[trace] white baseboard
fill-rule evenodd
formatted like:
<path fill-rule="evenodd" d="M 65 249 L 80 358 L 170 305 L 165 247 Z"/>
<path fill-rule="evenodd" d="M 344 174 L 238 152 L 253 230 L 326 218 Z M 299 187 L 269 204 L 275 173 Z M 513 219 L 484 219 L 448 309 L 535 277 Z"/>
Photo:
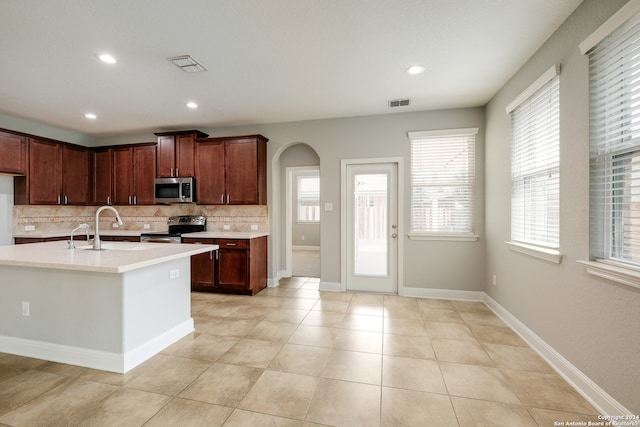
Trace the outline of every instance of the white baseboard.
<path fill-rule="evenodd" d="M 125 373 L 142 363 L 177 341 L 194 331 L 194 320 L 190 317 L 189 319 L 158 336 L 128 352 L 123 355 L 123 369 L 122 373 Z"/>
<path fill-rule="evenodd" d="M 0 336 L 0 352 L 85 367 L 119 373 L 125 373 L 148 359 L 185 336 L 194 331 L 194 323 L 192 317 L 190 319 L 142 345 L 125 354 L 97 350 L 14 337 Z"/>
<path fill-rule="evenodd" d="M 293 245 L 292 248 L 292 250 L 299 250 L 316 251 L 320 251 L 320 246 L 309 246 L 297 245 Z"/>
<path fill-rule="evenodd" d="M 270 287 L 274 287 L 278 286 L 279 282 L 279 280 L 285 277 L 291 277 L 291 275 L 287 274 L 287 270 L 280 270 L 276 275 L 274 278 L 269 278 L 267 281 L 267 286 Z"/>
<path fill-rule="evenodd" d="M 321 281 L 319 284 L 319 289 L 320 291 L 339 292 L 343 291 L 341 283 L 337 282 L 325 282 Z"/>
<path fill-rule="evenodd" d="M 468 291 L 456 290 L 438 289 L 422 288 L 408 287 L 404 286 L 399 292 L 400 296 L 425 298 L 444 299 L 466 301 L 483 301 L 486 294 L 481 291 Z"/>
<path fill-rule="evenodd" d="M 518 319 L 488 295 L 484 294 L 484 301 L 491 310 L 499 317 L 513 330 L 557 372 L 561 376 L 577 391 L 600 412 L 605 415 L 634 415 L 595 383 Z"/>

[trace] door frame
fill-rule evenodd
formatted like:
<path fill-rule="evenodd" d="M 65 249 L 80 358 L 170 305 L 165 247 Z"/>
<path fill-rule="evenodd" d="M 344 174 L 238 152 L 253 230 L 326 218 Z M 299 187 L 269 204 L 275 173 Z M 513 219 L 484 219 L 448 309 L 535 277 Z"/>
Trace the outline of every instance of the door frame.
<path fill-rule="evenodd" d="M 293 262 L 293 258 L 292 254 L 293 250 L 293 234 L 292 230 L 293 226 L 293 177 L 295 173 L 307 171 L 318 171 L 319 176 L 319 165 L 314 165 L 312 166 L 293 166 L 285 168 L 286 182 L 285 218 L 285 267 L 283 275 L 285 277 L 292 277 Z M 320 245 L 322 240 L 322 233 L 320 233 Z"/>
<path fill-rule="evenodd" d="M 397 266 L 396 271 L 397 289 L 398 295 L 404 295 L 403 272 L 403 258 L 404 236 L 403 230 L 404 214 L 404 158 L 400 157 L 386 157 L 378 158 L 341 159 L 341 218 L 340 222 L 341 254 L 341 277 L 340 290 L 346 293 L 347 269 L 347 231 L 348 227 L 347 220 L 347 205 L 348 187 L 347 166 L 351 165 L 374 164 L 395 164 L 397 168 L 397 232 L 398 236 L 397 249 Z"/>

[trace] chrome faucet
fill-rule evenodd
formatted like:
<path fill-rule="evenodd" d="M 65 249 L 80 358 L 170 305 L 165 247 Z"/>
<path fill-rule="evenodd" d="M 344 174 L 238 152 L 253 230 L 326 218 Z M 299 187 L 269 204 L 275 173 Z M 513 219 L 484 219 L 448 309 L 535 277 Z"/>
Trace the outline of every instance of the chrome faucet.
<path fill-rule="evenodd" d="M 87 241 L 89 240 L 89 236 L 88 231 L 89 225 L 85 223 L 83 223 L 71 231 L 70 237 L 70 241 L 68 241 L 68 249 L 73 250 L 71 249 L 75 249 L 75 245 L 73 240 L 74 236 L 74 234 L 77 230 L 84 229 L 86 233 L 87 237 Z"/>
<path fill-rule="evenodd" d="M 123 225 L 123 222 L 119 214 L 116 209 L 111 206 L 106 205 L 101 207 L 96 211 L 95 218 L 95 231 L 93 245 L 93 250 L 101 250 L 101 243 L 99 235 L 99 216 L 102 211 L 107 209 L 112 210 L 115 214 L 119 225 Z"/>

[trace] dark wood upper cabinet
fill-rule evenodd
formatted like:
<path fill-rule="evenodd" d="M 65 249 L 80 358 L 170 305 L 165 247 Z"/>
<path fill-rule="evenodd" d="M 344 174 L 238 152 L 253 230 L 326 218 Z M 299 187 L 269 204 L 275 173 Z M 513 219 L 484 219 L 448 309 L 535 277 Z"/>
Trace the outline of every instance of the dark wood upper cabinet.
<path fill-rule="evenodd" d="M 205 140 L 198 142 L 196 149 L 196 188 L 197 204 L 214 205 L 224 204 L 225 190 L 224 175 L 224 141 L 220 140 Z"/>
<path fill-rule="evenodd" d="M 86 205 L 90 202 L 89 191 L 89 175 L 90 171 L 89 152 L 87 148 L 36 138 L 28 138 L 29 166 L 28 176 L 15 179 L 14 193 L 16 204 L 43 204 Z"/>
<path fill-rule="evenodd" d="M 0 173 L 18 174 L 23 175 L 27 173 L 27 138 L 24 136 L 0 131 Z"/>
<path fill-rule="evenodd" d="M 63 204 L 74 205 L 87 205 L 90 201 L 90 188 L 89 184 L 90 168 L 90 153 L 88 149 L 80 146 L 62 145 L 62 200 Z"/>
<path fill-rule="evenodd" d="M 108 148 L 106 149 L 98 149 L 92 151 L 92 169 L 93 173 L 92 178 L 92 202 L 96 205 L 112 205 L 112 178 L 113 174 L 112 149 Z"/>
<path fill-rule="evenodd" d="M 208 135 L 196 130 L 188 130 L 188 131 L 156 133 L 157 138 L 157 177 L 191 177 L 195 176 L 195 147 L 197 138 L 206 138 Z"/>
<path fill-rule="evenodd" d="M 65 201 L 62 198 L 62 146 L 60 143 L 42 140 L 34 138 L 29 138 L 29 172 L 27 190 L 29 204 L 39 204 L 50 205 L 61 204 Z"/>
<path fill-rule="evenodd" d="M 209 138 L 199 140 L 196 147 L 196 181 L 198 200 L 198 204 L 222 204 L 241 205 L 254 204 L 263 205 L 267 203 L 266 194 L 266 145 L 267 139 L 260 135 L 251 135 L 242 137 L 226 138 Z"/>
<path fill-rule="evenodd" d="M 156 148 L 155 144 L 143 144 L 134 146 L 114 147 L 112 152 L 113 172 L 113 203 L 117 205 L 136 205 L 154 204 L 153 196 L 154 188 L 154 182 L 156 170 Z"/>
<path fill-rule="evenodd" d="M 133 152 L 133 167 L 134 165 L 133 176 L 134 204 L 143 205 L 150 205 L 154 204 L 154 182 L 156 175 L 156 145 L 143 145 L 134 147 Z"/>
<path fill-rule="evenodd" d="M 113 204 L 118 205 L 126 205 L 133 204 L 133 147 L 118 147 L 113 149 L 112 154 L 113 186 Z"/>

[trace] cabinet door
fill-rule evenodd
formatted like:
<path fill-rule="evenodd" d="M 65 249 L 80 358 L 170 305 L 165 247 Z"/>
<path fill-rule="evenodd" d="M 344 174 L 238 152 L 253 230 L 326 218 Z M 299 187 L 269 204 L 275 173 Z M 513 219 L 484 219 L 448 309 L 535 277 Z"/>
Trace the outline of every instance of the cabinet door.
<path fill-rule="evenodd" d="M 133 149 L 130 147 L 120 147 L 118 148 L 113 148 L 112 154 L 113 174 L 113 204 L 118 205 L 126 205 L 131 204 L 133 195 Z"/>
<path fill-rule="evenodd" d="M 215 256 L 214 251 L 191 256 L 191 289 L 195 291 L 214 291 Z M 196 239 L 184 238 L 182 243 L 205 244 L 213 244 L 213 239 Z"/>
<path fill-rule="evenodd" d="M 197 144 L 196 151 L 196 195 L 198 204 L 202 204 L 217 205 L 225 203 L 224 198 L 225 194 L 224 179 L 224 141 L 202 141 Z"/>
<path fill-rule="evenodd" d="M 92 196 L 93 204 L 100 205 L 110 205 L 112 201 L 112 149 L 104 149 L 102 150 L 95 150 L 92 154 L 93 176 L 93 187 Z"/>
<path fill-rule="evenodd" d="M 232 205 L 249 204 L 258 204 L 258 172 L 257 167 L 258 147 L 255 139 L 241 139 L 225 141 L 225 185 L 227 197 L 227 203 Z"/>
<path fill-rule="evenodd" d="M 251 294 L 250 283 L 249 254 L 246 240 L 231 240 L 225 239 L 216 241 L 220 248 L 218 252 L 217 277 L 216 287 L 220 290 L 245 294 Z"/>
<path fill-rule="evenodd" d="M 173 177 L 175 172 L 176 157 L 175 140 L 175 136 L 159 136 L 157 140 L 157 177 Z"/>
<path fill-rule="evenodd" d="M 0 172 L 4 173 L 19 174 L 26 174 L 27 170 L 27 146 L 25 137 L 4 132 L 0 132 Z"/>
<path fill-rule="evenodd" d="M 181 177 L 195 177 L 195 141 L 196 139 L 195 134 L 189 134 L 187 135 L 176 135 L 176 166 L 175 175 Z"/>
<path fill-rule="evenodd" d="M 146 145 L 148 146 L 134 147 L 133 152 L 133 156 L 134 198 L 134 204 L 143 205 L 150 205 L 154 204 L 154 182 L 156 170 L 156 145 Z"/>
<path fill-rule="evenodd" d="M 29 204 L 58 204 L 62 202 L 61 194 L 62 188 L 62 148 L 60 144 L 52 142 L 29 138 Z"/>
<path fill-rule="evenodd" d="M 62 203 L 72 205 L 87 205 L 89 202 L 89 170 L 90 166 L 89 157 L 89 150 L 85 148 L 68 146 L 64 145 L 62 148 Z"/>

